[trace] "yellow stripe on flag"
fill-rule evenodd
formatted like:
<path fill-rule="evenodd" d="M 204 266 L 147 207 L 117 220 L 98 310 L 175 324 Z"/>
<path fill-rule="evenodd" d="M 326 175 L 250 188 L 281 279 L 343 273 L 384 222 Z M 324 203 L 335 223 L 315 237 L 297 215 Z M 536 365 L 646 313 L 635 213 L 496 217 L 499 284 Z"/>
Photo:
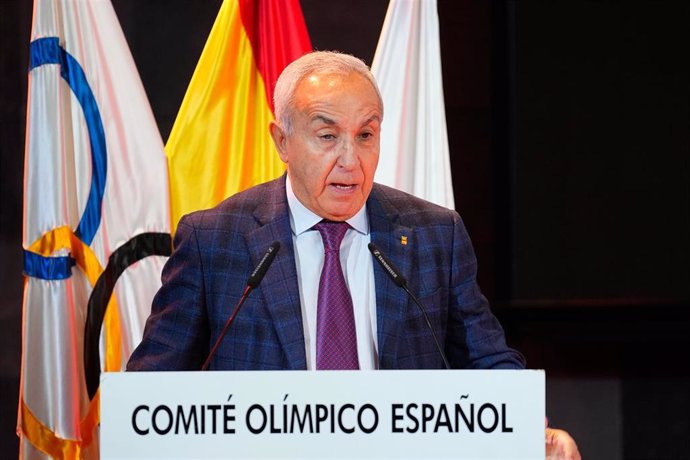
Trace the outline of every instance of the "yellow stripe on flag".
<path fill-rule="evenodd" d="M 285 170 L 270 139 L 268 127 L 273 115 L 267 101 L 264 82 L 257 68 L 251 45 L 242 23 L 239 5 L 236 0 L 226 0 L 222 5 L 188 88 L 166 146 L 169 165 L 170 183 L 171 221 L 173 233 L 180 218 L 191 211 L 212 207 L 227 197 L 252 186 L 279 176 Z"/>

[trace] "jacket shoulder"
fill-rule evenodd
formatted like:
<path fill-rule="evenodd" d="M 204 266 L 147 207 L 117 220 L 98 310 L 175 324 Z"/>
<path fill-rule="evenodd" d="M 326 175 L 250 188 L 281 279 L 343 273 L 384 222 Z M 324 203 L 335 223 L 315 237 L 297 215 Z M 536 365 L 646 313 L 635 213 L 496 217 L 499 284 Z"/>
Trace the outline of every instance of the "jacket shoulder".
<path fill-rule="evenodd" d="M 372 196 L 369 202 L 374 208 L 379 208 L 385 213 L 396 218 L 401 224 L 412 227 L 417 227 L 432 224 L 454 226 L 460 219 L 459 214 L 455 211 L 417 197 L 405 192 L 380 184 L 374 184 L 372 191 Z"/>
<path fill-rule="evenodd" d="M 279 178 L 274 180 L 254 186 L 248 189 L 230 196 L 212 208 L 195 211 L 182 217 L 179 225 L 190 225 L 199 230 L 218 227 L 220 221 L 226 222 L 229 220 L 233 221 L 254 220 L 260 207 L 261 214 L 280 207 L 286 203 L 285 186 L 284 178 Z"/>

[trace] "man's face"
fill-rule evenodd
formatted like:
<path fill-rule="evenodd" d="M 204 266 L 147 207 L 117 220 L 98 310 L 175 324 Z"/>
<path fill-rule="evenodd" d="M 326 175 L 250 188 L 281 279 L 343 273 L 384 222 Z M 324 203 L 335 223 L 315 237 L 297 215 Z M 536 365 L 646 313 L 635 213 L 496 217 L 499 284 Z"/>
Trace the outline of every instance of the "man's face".
<path fill-rule="evenodd" d="M 359 211 L 366 201 L 372 188 L 374 176 L 379 157 L 380 129 L 382 111 L 376 91 L 365 77 L 355 73 L 345 76 L 318 73 L 305 77 L 296 87 L 292 116 L 292 133 L 288 136 L 275 122 L 271 126 L 271 133 L 282 161 L 286 163 L 293 190 L 300 202 L 313 212 L 325 219 L 337 221 L 347 220 Z"/>

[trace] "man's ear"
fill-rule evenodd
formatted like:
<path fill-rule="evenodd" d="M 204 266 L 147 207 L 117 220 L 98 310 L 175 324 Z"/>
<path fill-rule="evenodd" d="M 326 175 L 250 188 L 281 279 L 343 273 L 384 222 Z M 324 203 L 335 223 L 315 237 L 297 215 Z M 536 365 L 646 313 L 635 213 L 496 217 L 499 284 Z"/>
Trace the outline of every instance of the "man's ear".
<path fill-rule="evenodd" d="M 287 146 L 287 137 L 284 130 L 279 126 L 277 122 L 273 120 L 269 126 L 270 134 L 273 140 L 275 146 L 278 152 L 279 156 L 284 163 L 288 163 Z"/>

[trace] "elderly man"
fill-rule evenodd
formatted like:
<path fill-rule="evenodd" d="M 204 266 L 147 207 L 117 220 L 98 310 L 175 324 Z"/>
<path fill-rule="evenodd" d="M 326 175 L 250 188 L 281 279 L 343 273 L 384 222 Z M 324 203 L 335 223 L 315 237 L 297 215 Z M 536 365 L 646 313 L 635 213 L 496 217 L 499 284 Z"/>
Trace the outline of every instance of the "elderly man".
<path fill-rule="evenodd" d="M 373 260 L 366 246 L 372 241 L 408 276 L 410 289 L 421 297 L 452 368 L 523 368 L 523 356 L 506 346 L 503 331 L 475 282 L 476 262 L 468 235 L 457 213 L 373 182 L 378 161 L 383 105 L 375 80 L 364 63 L 352 56 L 329 52 L 313 52 L 290 64 L 279 77 L 275 92 L 276 121 L 269 130 L 281 159 L 287 166 L 287 175 L 233 196 L 214 208 L 184 216 L 179 225 L 175 240 L 175 251 L 164 269 L 162 287 L 154 301 L 141 345 L 135 350 L 128 365 L 129 370 L 199 370 L 245 287 L 247 278 L 268 247 L 277 240 L 282 246 L 257 292 L 250 296 L 210 362 L 211 369 L 369 369 L 440 368 L 444 365 L 429 328 L 419 311 Z M 565 458 L 578 452 L 565 432 L 547 431 L 547 437 Z"/>

